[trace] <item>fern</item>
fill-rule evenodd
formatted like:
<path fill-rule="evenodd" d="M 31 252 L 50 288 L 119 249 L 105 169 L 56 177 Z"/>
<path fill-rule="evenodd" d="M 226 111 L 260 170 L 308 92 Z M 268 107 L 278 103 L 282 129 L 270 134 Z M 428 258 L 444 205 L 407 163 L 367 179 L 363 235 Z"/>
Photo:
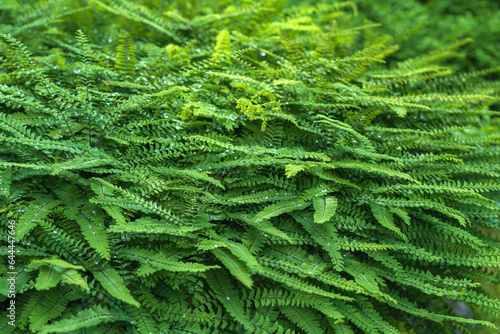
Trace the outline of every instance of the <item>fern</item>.
<path fill-rule="evenodd" d="M 132 74 L 133 70 L 135 70 L 136 61 L 135 56 L 135 49 L 131 37 L 127 32 L 123 31 L 120 35 L 119 40 L 120 43 L 117 48 L 116 59 L 116 63 L 115 67 L 124 74 L 128 76 Z"/>
<path fill-rule="evenodd" d="M 325 198 L 318 198 L 313 201 L 315 212 L 314 219 L 315 223 L 324 223 L 329 220 L 333 216 L 334 216 L 337 205 L 337 200 L 333 197 L 327 197 Z"/>
<path fill-rule="evenodd" d="M 30 1 L 1 3 L 0 53 L 0 218 L 15 222 L 16 327 L 0 327 L 0 332 L 193 333 L 451 333 L 457 330 L 473 333 L 481 328 L 494 329 L 494 325 L 477 312 L 472 319 L 460 316 L 453 302 L 500 318 L 500 302 L 481 288 L 480 282 L 499 283 L 500 245 L 495 233 L 498 227 L 500 176 L 497 68 L 468 74 L 453 70 L 445 64 L 468 39 L 402 62 L 396 60 L 397 40 L 378 32 L 378 22 L 357 23 L 358 8 L 351 2 L 294 6 L 283 0 L 241 1 L 159 1 L 101 0 L 89 1 Z M 0 253 L 9 255 L 9 228 L 0 228 Z M 6 320 L 9 297 L 4 293 L 0 299 L 2 317 Z M 11 275 L 8 260 L 0 260 L 0 274 Z"/>
<path fill-rule="evenodd" d="M 248 317 L 244 311 L 243 305 L 239 299 L 239 294 L 231 285 L 226 273 L 222 269 L 218 270 L 212 270 L 207 273 L 207 282 L 212 288 L 216 297 L 227 311 L 230 314 L 247 330 L 251 330 L 253 326 Z"/>
<path fill-rule="evenodd" d="M 122 321 L 127 321 L 131 319 L 121 310 L 114 310 L 112 311 L 98 306 L 93 308 L 81 311 L 76 315 L 68 319 L 62 320 L 45 327 L 39 333 L 55 333 L 64 332 L 95 326 L 103 322 Z"/>

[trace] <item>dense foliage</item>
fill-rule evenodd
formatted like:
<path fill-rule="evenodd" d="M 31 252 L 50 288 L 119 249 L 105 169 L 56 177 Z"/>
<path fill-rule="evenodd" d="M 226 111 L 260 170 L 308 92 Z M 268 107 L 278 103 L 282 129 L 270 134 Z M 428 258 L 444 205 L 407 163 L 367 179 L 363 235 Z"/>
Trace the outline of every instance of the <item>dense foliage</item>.
<path fill-rule="evenodd" d="M 379 24 L 378 32 L 389 34 L 395 37 L 394 41 L 400 46 L 400 51 L 390 56 L 388 60 L 404 60 L 410 57 L 414 57 L 460 39 L 469 38 L 473 39 L 470 43 L 459 50 L 460 57 L 445 61 L 446 65 L 458 70 L 472 71 L 488 68 L 496 68 L 500 66 L 498 55 L 500 51 L 500 2 L 495 0 L 479 0 L 475 1 L 463 0 L 407 0 L 403 1 L 393 0 L 356 0 L 359 14 L 356 18 L 357 22 L 371 21 Z M 291 2 L 299 4 L 316 4 L 317 0 L 292 0 Z"/>
<path fill-rule="evenodd" d="M 381 29 L 385 32 L 396 36 L 402 50 L 395 58 L 402 60 L 437 48 L 446 43 L 465 38 L 473 38 L 472 42 L 464 47 L 461 51 L 462 56 L 447 63 L 454 68 L 468 71 L 499 67 L 498 55 L 500 51 L 500 2 L 488 0 L 469 1 L 465 0 L 396 1 L 390 0 L 374 1 L 362 0 L 358 2 L 360 9 L 369 19 L 382 24 Z"/>
<path fill-rule="evenodd" d="M 498 229 L 500 206 L 498 111 L 491 107 L 498 100 L 499 82 L 482 80 L 495 70 L 459 74 L 442 65 L 467 39 L 387 67 L 383 60 L 398 50 L 390 36 L 376 34 L 373 23 L 354 25 L 356 9 L 351 2 L 285 7 L 285 0 L 241 1 L 144 1 L 110 0 L 78 1 L 60 0 L 15 2 L 2 1 L 0 57 L 0 196 L 2 221 L 15 221 L 15 269 L 9 268 L 8 225 L 0 226 L 2 287 L 0 333 L 81 333 L 285 333 L 452 333 L 456 329 L 468 334 L 494 325 L 484 320 L 464 318 L 451 305 L 455 300 L 500 318 L 500 301 L 484 292 L 477 280 L 499 284 L 500 242 L 487 231 Z M 14 269 L 16 273 L 16 326 L 7 324 L 7 276 Z"/>

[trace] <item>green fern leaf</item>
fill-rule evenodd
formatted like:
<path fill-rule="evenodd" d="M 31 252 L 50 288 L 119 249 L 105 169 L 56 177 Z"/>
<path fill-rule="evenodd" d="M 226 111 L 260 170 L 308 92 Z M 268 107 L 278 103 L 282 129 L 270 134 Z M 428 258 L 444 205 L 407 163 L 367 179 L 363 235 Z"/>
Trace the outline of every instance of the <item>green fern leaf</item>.
<path fill-rule="evenodd" d="M 21 121 L 17 120 L 9 114 L 0 113 L 0 129 L 1 129 L 9 133 L 15 137 L 22 139 L 39 139 L 35 134 L 31 132 L 29 128 Z"/>
<path fill-rule="evenodd" d="M 134 70 L 136 66 L 135 49 L 132 39 L 129 33 L 125 31 L 120 32 L 119 40 L 120 44 L 118 46 L 116 50 L 116 62 L 115 67 L 119 70 L 126 75 L 131 75 Z"/>
<path fill-rule="evenodd" d="M 252 332 L 253 328 L 248 316 L 244 310 L 240 295 L 232 285 L 230 280 L 224 269 L 218 269 L 216 270 L 211 270 L 206 273 L 206 279 L 208 284 L 214 292 L 217 298 L 227 311 L 227 312 L 233 316 L 235 320 L 244 326 L 247 331 Z"/>
<path fill-rule="evenodd" d="M 22 139 L 14 137 L 8 137 L 0 135 L 0 142 L 4 142 L 13 143 L 20 145 L 24 145 L 32 147 L 35 149 L 40 149 L 57 150 L 66 151 L 72 153 L 81 153 L 83 152 L 81 148 L 73 144 L 67 142 L 61 141 L 43 140 L 39 140 L 28 138 L 22 138 Z M 64 166 L 72 165 L 67 163 Z M 72 167 L 66 167 L 69 169 Z"/>
<path fill-rule="evenodd" d="M 69 184 L 62 184 L 57 187 L 53 189 L 54 192 L 60 200 L 64 202 L 65 210 L 65 216 L 70 219 L 74 219 L 78 213 L 78 206 L 80 202 L 81 194 L 81 190 L 77 186 Z"/>
<path fill-rule="evenodd" d="M 203 228 L 212 226 L 212 224 L 208 224 L 197 226 L 194 224 L 191 226 L 173 226 L 164 221 L 157 220 L 152 218 L 141 218 L 131 222 L 127 223 L 125 222 L 119 225 L 114 225 L 109 228 L 109 231 L 124 233 L 157 233 L 174 235 L 183 236 L 189 236 L 194 237 L 194 233 L 198 231 Z M 116 208 L 113 208 L 113 213 L 116 213 Z"/>
<path fill-rule="evenodd" d="M 305 169 L 305 166 L 303 165 L 299 165 L 289 164 L 285 166 L 285 174 L 287 178 L 293 177 L 297 175 L 297 174 Z"/>
<path fill-rule="evenodd" d="M 108 260 L 111 259 L 109 242 L 106 229 L 103 223 L 103 216 L 101 210 L 96 208 L 87 208 L 79 211 L 76 220 L 80 227 L 81 232 L 90 246 L 97 251 L 98 254 L 103 258 Z"/>
<path fill-rule="evenodd" d="M 140 334 L 146 334 L 159 332 L 155 319 L 149 310 L 145 307 L 137 308 L 127 305 L 125 305 L 124 309 L 127 315 L 135 321 L 135 327 Z"/>
<path fill-rule="evenodd" d="M 328 221 L 332 217 L 333 217 L 337 208 L 338 203 L 336 197 L 327 197 L 323 198 L 318 198 L 313 200 L 314 210 L 315 208 L 314 221 L 316 223 L 321 224 Z"/>
<path fill-rule="evenodd" d="M 209 176 L 207 172 L 201 172 L 190 170 L 182 170 L 162 167 L 158 168 L 153 167 L 152 170 L 156 171 L 162 174 L 167 175 L 182 176 L 188 178 L 192 178 L 208 182 L 220 188 L 224 189 L 224 187 L 219 180 Z"/>
<path fill-rule="evenodd" d="M 272 224 L 269 220 L 257 220 L 250 215 L 240 214 L 235 214 L 227 213 L 229 217 L 238 219 L 262 232 L 264 236 L 271 235 L 281 238 L 285 240 L 289 240 L 291 238 L 287 234 L 281 231 L 274 226 Z"/>
<path fill-rule="evenodd" d="M 33 269 L 39 269 L 39 275 L 38 275 L 35 287 L 38 290 L 47 290 L 51 288 L 56 286 L 62 279 L 65 269 L 73 269 L 86 270 L 81 266 L 77 266 L 57 258 L 49 259 L 34 260 L 29 263 L 28 268 Z"/>
<path fill-rule="evenodd" d="M 357 326 L 366 332 L 374 333 L 393 334 L 398 334 L 401 332 L 390 324 L 386 322 L 380 314 L 375 310 L 373 306 L 367 303 L 363 297 L 359 297 L 359 306 L 347 305 L 340 301 L 333 302 L 338 306 L 340 312 L 344 314 L 346 318 L 353 322 Z"/>
<path fill-rule="evenodd" d="M 68 270 L 64 272 L 63 272 L 61 276 L 61 281 L 62 283 L 71 284 L 82 287 L 85 290 L 89 290 L 89 287 L 86 281 L 81 275 L 80 273 L 75 270 Z"/>
<path fill-rule="evenodd" d="M 344 296 L 324 290 L 291 275 L 287 275 L 275 270 L 266 267 L 262 267 L 258 273 L 269 278 L 276 281 L 281 282 L 290 287 L 303 292 L 331 298 L 334 299 L 338 299 L 348 301 L 352 301 L 353 299 L 349 297 Z"/>
<path fill-rule="evenodd" d="M 127 321 L 133 320 L 124 312 L 118 309 L 110 310 L 108 308 L 97 305 L 96 306 L 83 310 L 74 315 L 69 318 L 60 320 L 49 325 L 43 327 L 39 333 L 43 334 L 50 333 L 60 333 L 74 331 L 79 330 L 77 329 L 92 327 L 100 324 L 104 322 Z"/>
<path fill-rule="evenodd" d="M 408 239 L 395 224 L 394 222 L 392 213 L 386 208 L 382 206 L 375 203 L 371 203 L 370 205 L 373 215 L 382 226 L 394 232 L 404 240 Z"/>
<path fill-rule="evenodd" d="M 232 240 L 226 239 L 222 239 L 221 237 L 221 239 L 231 252 L 234 255 L 246 264 L 249 268 L 254 269 L 258 268 L 260 266 L 257 260 L 253 254 L 249 251 L 245 245 L 235 242 L 230 241 Z"/>
<path fill-rule="evenodd" d="M 31 307 L 28 314 L 29 314 L 30 330 L 36 332 L 42 329 L 47 323 L 49 321 L 61 315 L 69 301 L 64 297 L 69 291 L 68 289 L 64 289 L 58 286 L 48 291 L 43 291 L 38 294 L 32 294 L 29 303 Z"/>
<path fill-rule="evenodd" d="M 6 197 L 10 195 L 10 191 L 12 172 L 12 168 L 8 167 L 0 171 L 0 197 Z"/>
<path fill-rule="evenodd" d="M 360 263 L 350 259 L 348 264 L 350 264 L 345 267 L 345 271 L 352 276 L 353 276 L 356 282 L 370 292 L 376 295 L 382 295 L 377 278 L 380 279 L 375 273 L 364 266 Z"/>
<path fill-rule="evenodd" d="M 244 285 L 249 288 L 252 288 L 253 282 L 251 275 L 249 271 L 247 266 L 234 255 L 229 251 L 222 248 L 217 248 L 211 252 L 216 256 L 235 278 L 236 278 Z"/>
<path fill-rule="evenodd" d="M 112 159 L 104 159 L 89 157 L 77 157 L 66 162 L 52 165 L 52 175 L 59 175 L 62 171 L 73 170 L 77 170 L 90 168 L 97 167 L 110 164 L 115 161 Z"/>
<path fill-rule="evenodd" d="M 85 271 L 85 270 L 84 266 L 74 265 L 64 260 L 60 259 L 57 257 L 52 257 L 54 258 L 47 259 L 33 260 L 29 263 L 28 268 L 33 269 L 37 269 L 44 266 L 54 266 L 61 269 L 68 269 L 81 270 Z"/>
<path fill-rule="evenodd" d="M 62 273 L 57 271 L 54 267 L 48 267 L 44 266 L 39 269 L 39 274 L 36 281 L 35 288 L 38 290 L 47 290 L 54 287 L 58 285 L 61 279 Z"/>
<path fill-rule="evenodd" d="M 52 209 L 58 206 L 61 202 L 57 200 L 41 198 L 42 202 L 41 204 L 35 204 L 37 203 L 30 204 L 24 213 L 21 217 L 16 223 L 16 240 L 22 240 L 27 233 L 31 230 L 37 225 L 36 223 L 41 221 L 47 217 L 51 212 Z"/>
<path fill-rule="evenodd" d="M 140 303 L 135 300 L 132 296 L 129 290 L 125 285 L 122 278 L 115 269 L 111 266 L 109 262 L 105 262 L 100 268 L 96 268 L 92 270 L 92 272 L 96 280 L 100 282 L 104 289 L 108 291 L 110 295 L 120 300 L 136 307 L 140 307 Z"/>
<path fill-rule="evenodd" d="M 300 213 L 291 213 L 292 217 L 303 226 L 306 231 L 313 237 L 314 241 L 321 245 L 330 256 L 331 260 L 337 270 L 341 270 L 343 267 L 343 258 L 340 252 L 340 247 L 337 234 L 337 231 L 333 224 L 326 224 L 318 225 L 314 223 L 311 215 Z"/>
<path fill-rule="evenodd" d="M 165 270 L 173 272 L 201 272 L 220 267 L 216 265 L 209 266 L 198 263 L 175 261 L 179 257 L 174 250 L 169 253 L 159 252 L 142 249 L 138 247 L 128 249 L 124 249 L 117 251 L 118 255 L 137 261 L 147 266 L 139 269 L 138 271 L 138 275 L 143 276 L 149 275 L 153 272 L 161 270 Z"/>
<path fill-rule="evenodd" d="M 267 207 L 263 210 L 258 213 L 254 216 L 253 220 L 257 222 L 269 219 L 273 217 L 278 216 L 284 213 L 291 212 L 291 211 L 304 209 L 312 203 L 303 203 L 298 199 L 288 201 L 281 201 L 271 205 Z"/>
<path fill-rule="evenodd" d="M 122 225 L 126 225 L 128 222 L 126 218 L 123 213 L 122 209 L 116 206 L 110 205 L 103 205 L 102 207 L 117 224 L 111 227 L 116 227 Z"/>
<path fill-rule="evenodd" d="M 288 319 L 295 323 L 308 334 L 320 334 L 325 332 L 320 325 L 320 320 L 315 312 L 309 309 L 302 308 L 295 306 L 285 306 L 280 308 L 280 311 L 285 314 Z"/>
<path fill-rule="evenodd" d="M 355 333 L 349 325 L 341 323 L 334 323 L 332 324 L 330 320 L 331 327 L 335 332 L 333 333 L 338 334 L 355 334 Z"/>
<path fill-rule="evenodd" d="M 214 58 L 220 58 L 229 63 L 230 65 L 231 61 L 228 57 L 231 51 L 231 46 L 230 35 L 229 31 L 225 30 L 221 30 L 217 36 L 217 42 L 215 48 L 216 52 L 211 56 Z"/>

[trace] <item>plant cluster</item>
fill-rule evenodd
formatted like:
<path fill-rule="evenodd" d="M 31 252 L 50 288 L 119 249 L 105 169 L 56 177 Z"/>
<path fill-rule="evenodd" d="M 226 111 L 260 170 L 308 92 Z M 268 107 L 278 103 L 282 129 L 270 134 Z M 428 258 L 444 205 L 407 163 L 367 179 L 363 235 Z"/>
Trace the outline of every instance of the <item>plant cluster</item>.
<path fill-rule="evenodd" d="M 459 56 L 444 63 L 456 70 L 465 71 L 475 71 L 487 68 L 495 68 L 500 66 L 497 55 L 500 51 L 500 45 L 498 41 L 500 37 L 500 2 L 493 0 L 480 0 L 472 2 L 465 0 L 425 0 L 409 0 L 405 1 L 385 0 L 372 1 L 368 0 L 355 0 L 359 14 L 356 19 L 356 23 L 367 21 L 379 23 L 378 31 L 394 36 L 394 42 L 400 46 L 400 51 L 390 56 L 387 60 L 401 61 L 436 49 L 460 39 L 472 38 L 473 42 L 460 49 Z M 292 3 L 314 5 L 317 1 L 311 0 L 292 1 Z"/>
<path fill-rule="evenodd" d="M 0 272 L 3 285 L 9 272 L 16 270 L 16 326 L 7 324 L 8 289 L 0 290 L 0 333 L 226 333 L 453 333 L 454 329 L 467 333 L 496 326 L 485 320 L 462 317 L 450 303 L 456 300 L 500 318 L 500 302 L 481 289 L 478 280 L 499 284 L 500 241 L 488 232 L 499 228 L 500 160 L 499 112 L 490 107 L 498 100 L 499 82 L 482 79 L 494 70 L 458 73 L 439 63 L 455 55 L 466 39 L 387 67 L 383 60 L 399 50 L 389 35 L 377 35 L 374 23 L 354 25 L 357 9 L 351 2 L 285 7 L 286 0 L 238 1 L 201 1 L 59 0 L 15 2 L 2 1 L 0 16 L 0 214 L 3 221 L 15 221 L 15 269 L 9 269 L 8 225 L 0 226 Z"/>

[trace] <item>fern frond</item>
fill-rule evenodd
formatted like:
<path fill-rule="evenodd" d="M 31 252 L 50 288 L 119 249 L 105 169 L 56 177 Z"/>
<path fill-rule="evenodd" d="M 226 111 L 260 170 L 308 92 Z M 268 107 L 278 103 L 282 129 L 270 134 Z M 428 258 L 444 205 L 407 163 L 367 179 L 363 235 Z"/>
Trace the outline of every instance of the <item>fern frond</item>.
<path fill-rule="evenodd" d="M 396 225 L 395 225 L 393 216 L 391 212 L 386 208 L 379 205 L 375 203 L 373 203 L 369 206 L 371 206 L 372 212 L 374 216 L 381 225 L 386 228 L 394 232 L 404 240 L 408 239 L 407 238 Z"/>
<path fill-rule="evenodd" d="M 38 331 L 44 328 L 47 322 L 61 315 L 69 301 L 66 296 L 71 290 L 64 288 L 57 287 L 51 289 L 49 293 L 45 292 L 40 292 L 37 294 L 32 294 L 29 303 L 26 308 L 29 309 L 29 328 L 33 331 Z"/>
<path fill-rule="evenodd" d="M 217 299 L 224 307 L 230 315 L 231 314 L 235 319 L 235 320 L 242 324 L 246 330 L 251 331 L 254 325 L 252 325 L 247 314 L 246 314 L 238 292 L 232 285 L 226 273 L 223 269 L 211 270 L 206 273 L 206 279 L 208 284 L 214 292 Z"/>
<path fill-rule="evenodd" d="M 330 256 L 332 262 L 337 270 L 341 269 L 343 266 L 343 258 L 341 254 L 337 235 L 335 227 L 329 224 L 316 225 L 311 218 L 310 215 L 306 215 L 299 213 L 293 213 L 292 217 L 303 226 L 306 231 L 312 236 L 313 240 L 322 246 L 325 250 Z"/>
<path fill-rule="evenodd" d="M 135 300 L 131 294 L 129 290 L 123 282 L 122 278 L 116 270 L 111 266 L 109 262 L 105 262 L 101 264 L 100 268 L 98 267 L 91 270 L 96 280 L 100 282 L 103 288 L 112 296 L 122 301 L 139 308 L 141 304 Z"/>
<path fill-rule="evenodd" d="M 314 222 L 321 224 L 327 222 L 330 218 L 334 216 L 337 206 L 337 202 L 336 198 L 332 197 L 327 197 L 323 198 L 319 198 L 312 201 L 315 209 Z"/>
<path fill-rule="evenodd" d="M 49 325 L 45 326 L 41 329 L 40 333 L 59 333 L 77 330 L 81 328 L 93 327 L 102 323 L 103 322 L 126 321 L 130 321 L 131 319 L 127 314 L 120 310 L 110 310 L 104 307 L 98 305 L 91 308 L 83 310 L 67 319 L 63 319 Z"/>
<path fill-rule="evenodd" d="M 216 256 L 235 278 L 236 278 L 245 286 L 252 289 L 253 281 L 251 278 L 251 274 L 245 264 L 229 251 L 222 248 L 213 249 L 212 253 Z"/>
<path fill-rule="evenodd" d="M 228 56 L 231 52 L 231 46 L 230 35 L 229 31 L 225 30 L 221 30 L 217 36 L 217 40 L 215 48 L 215 53 L 211 56 L 216 59 L 222 59 L 220 60 L 226 62 L 231 65 L 231 61 Z"/>
<path fill-rule="evenodd" d="M 122 31 L 119 38 L 120 43 L 117 48 L 116 53 L 116 62 L 115 67 L 123 73 L 123 74 L 128 76 L 132 74 L 133 70 L 135 70 L 136 63 L 135 52 L 135 48 L 133 42 L 129 33 L 125 31 Z"/>
<path fill-rule="evenodd" d="M 286 275 L 278 271 L 264 267 L 258 272 L 262 275 L 276 281 L 281 282 L 290 287 L 306 293 L 310 293 L 334 299 L 346 300 L 347 301 L 352 301 L 352 298 L 326 291 L 315 286 L 307 283 L 300 279 L 290 275 Z"/>
<path fill-rule="evenodd" d="M 295 323 L 308 334 L 316 334 L 325 333 L 320 325 L 320 320 L 318 316 L 311 310 L 302 308 L 295 306 L 286 306 L 279 309 L 289 320 Z"/>
<path fill-rule="evenodd" d="M 103 223 L 103 215 L 101 210 L 89 208 L 87 209 L 79 210 L 79 212 L 75 218 L 85 239 L 92 248 L 96 250 L 101 257 L 108 260 L 111 258 L 109 241 L 105 227 Z"/>
<path fill-rule="evenodd" d="M 37 204 L 34 203 L 29 206 L 24 213 L 16 223 L 16 239 L 22 240 L 25 235 L 34 228 L 36 227 L 37 223 L 43 220 L 50 214 L 52 209 L 58 206 L 61 202 L 53 199 L 49 199 L 45 198 L 41 198 L 41 203 Z"/>
<path fill-rule="evenodd" d="M 161 252 L 153 252 L 137 247 L 127 250 L 119 250 L 116 254 L 133 260 L 138 261 L 144 265 L 136 272 L 141 276 L 145 276 L 160 270 L 164 270 L 178 272 L 201 272 L 209 270 L 213 268 L 219 268 L 219 265 L 207 266 L 199 263 L 175 261 L 178 256 L 175 256 L 175 252 L 172 252 L 165 254 Z"/>

